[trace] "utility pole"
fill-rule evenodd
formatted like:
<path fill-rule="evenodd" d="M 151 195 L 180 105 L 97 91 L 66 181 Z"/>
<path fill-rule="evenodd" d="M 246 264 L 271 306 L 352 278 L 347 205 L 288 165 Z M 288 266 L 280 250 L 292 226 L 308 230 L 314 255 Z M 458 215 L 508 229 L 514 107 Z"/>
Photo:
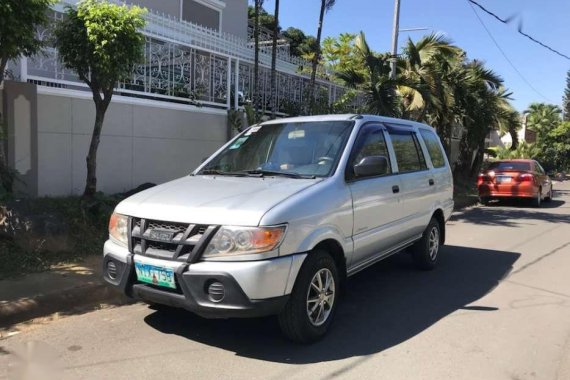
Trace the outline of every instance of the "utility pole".
<path fill-rule="evenodd" d="M 397 51 L 398 47 L 399 21 L 400 7 L 400 0 L 395 0 L 394 14 L 393 27 L 392 39 L 391 64 L 391 68 L 390 79 L 394 80 L 396 77 Z"/>

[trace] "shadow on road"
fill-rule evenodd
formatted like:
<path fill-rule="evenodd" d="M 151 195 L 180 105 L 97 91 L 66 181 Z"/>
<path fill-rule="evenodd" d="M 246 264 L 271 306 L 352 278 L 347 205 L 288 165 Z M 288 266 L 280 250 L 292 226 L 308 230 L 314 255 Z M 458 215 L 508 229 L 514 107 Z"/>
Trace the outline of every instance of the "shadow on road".
<path fill-rule="evenodd" d="M 181 310 L 160 310 L 149 315 L 144 319 L 148 325 L 164 333 L 178 335 L 211 346 L 234 352 L 240 356 L 275 362 L 305 364 L 374 354 L 406 341 L 430 327 L 441 319 L 459 309 L 469 313 L 485 313 L 497 310 L 493 305 L 466 306 L 487 294 L 509 273 L 520 254 L 516 253 L 452 246 L 442 248 L 440 265 L 435 271 L 425 272 L 416 270 L 407 254 L 397 255 L 362 272 L 349 279 L 346 293 L 341 303 L 330 333 L 321 341 L 309 346 L 298 345 L 285 341 L 281 336 L 275 318 L 240 320 L 206 320 Z"/>
<path fill-rule="evenodd" d="M 570 223 L 570 213 L 553 213 L 554 209 L 559 209 L 568 208 L 566 202 L 560 199 L 553 199 L 552 201 L 543 203 L 541 208 L 534 208 L 529 206 L 527 202 L 516 200 L 503 200 L 497 203 L 492 203 L 488 206 L 475 208 L 454 213 L 449 221 L 452 223 L 460 221 L 473 223 L 481 225 L 516 227 L 522 225 L 525 221 L 538 220 L 549 223 Z"/>

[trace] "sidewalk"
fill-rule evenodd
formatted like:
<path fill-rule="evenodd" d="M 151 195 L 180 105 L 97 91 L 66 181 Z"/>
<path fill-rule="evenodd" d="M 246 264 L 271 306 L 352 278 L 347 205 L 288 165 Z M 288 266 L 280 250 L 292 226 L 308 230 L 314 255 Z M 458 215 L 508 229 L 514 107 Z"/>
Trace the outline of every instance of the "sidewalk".
<path fill-rule="evenodd" d="M 80 264 L 73 264 L 59 265 L 48 271 L 40 273 L 30 274 L 20 278 L 0 281 L 0 330 L 9 328 L 16 324 L 52 314 L 69 315 L 99 308 L 103 305 L 118 305 L 131 302 L 128 298 L 106 285 L 102 279 L 101 256 L 90 257 Z"/>

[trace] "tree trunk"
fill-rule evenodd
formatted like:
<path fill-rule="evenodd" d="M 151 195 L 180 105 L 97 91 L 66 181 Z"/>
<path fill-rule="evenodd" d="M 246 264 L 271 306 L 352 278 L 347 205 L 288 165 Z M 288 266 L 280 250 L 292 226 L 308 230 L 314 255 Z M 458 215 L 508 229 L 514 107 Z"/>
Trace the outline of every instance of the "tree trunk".
<path fill-rule="evenodd" d="M 8 62 L 7 58 L 1 58 L 0 63 L 0 86 L 3 82 L 6 68 Z"/>
<path fill-rule="evenodd" d="M 272 106 L 271 119 L 276 119 L 277 103 L 277 97 L 276 78 L 277 74 L 276 70 L 277 56 L 277 44 L 279 28 L 279 0 L 275 0 L 275 13 L 274 11 L 275 24 L 273 33 L 272 50 L 271 80 L 271 102 Z"/>
<path fill-rule="evenodd" d="M 255 0 L 255 6 L 254 29 L 254 78 L 253 101 L 253 107 L 256 114 L 256 120 L 259 109 L 259 73 L 259 38 L 260 32 L 259 17 L 260 11 L 262 4 L 262 0 Z"/>
<path fill-rule="evenodd" d="M 12 193 L 13 189 L 14 176 L 8 166 L 5 150 L 5 143 L 7 135 L 6 126 L 5 128 L 4 121 L 3 106 L 4 105 L 0 104 L 0 183 L 6 192 Z M 0 61 L 0 86 L 3 83 L 5 70 L 8 62 L 7 58 L 2 58 Z"/>
<path fill-rule="evenodd" d="M 326 6 L 326 0 L 321 0 L 321 6 L 318 27 L 316 45 L 315 50 L 316 48 L 315 54 L 313 58 L 311 76 L 309 88 L 310 92 L 310 106 L 309 113 L 312 114 L 314 109 L 316 93 L 315 89 L 316 85 L 316 76 L 319 60 L 320 62 L 321 48 L 322 27 L 323 25 L 324 17 Z"/>
<path fill-rule="evenodd" d="M 512 143 L 510 149 L 512 151 L 517 149 L 518 145 L 518 138 L 517 131 L 513 129 L 512 129 L 508 131 L 511 137 L 512 141 Z"/>
<path fill-rule="evenodd" d="M 96 115 L 94 127 L 89 150 L 86 160 L 87 168 L 87 175 L 86 184 L 83 197 L 87 199 L 92 198 L 95 194 L 97 190 L 97 179 L 96 175 L 97 157 L 97 152 L 106 111 L 110 102 L 110 97 L 109 99 L 99 100 L 95 100 Z"/>

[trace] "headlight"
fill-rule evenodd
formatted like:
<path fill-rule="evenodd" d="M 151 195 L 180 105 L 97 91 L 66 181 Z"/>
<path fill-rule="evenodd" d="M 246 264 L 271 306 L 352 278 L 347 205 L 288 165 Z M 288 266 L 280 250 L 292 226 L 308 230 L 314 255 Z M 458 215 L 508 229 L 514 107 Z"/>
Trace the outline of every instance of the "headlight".
<path fill-rule="evenodd" d="M 228 226 L 226 227 L 221 227 L 210 242 L 204 253 L 204 258 L 227 256 L 231 256 L 253 254 L 267 252 L 276 248 L 283 239 L 285 231 L 285 226 L 269 227 L 234 227 Z"/>
<path fill-rule="evenodd" d="M 113 213 L 110 219 L 109 224 L 109 234 L 112 240 L 120 244 L 124 245 L 128 245 L 128 217 L 124 215 Z"/>

